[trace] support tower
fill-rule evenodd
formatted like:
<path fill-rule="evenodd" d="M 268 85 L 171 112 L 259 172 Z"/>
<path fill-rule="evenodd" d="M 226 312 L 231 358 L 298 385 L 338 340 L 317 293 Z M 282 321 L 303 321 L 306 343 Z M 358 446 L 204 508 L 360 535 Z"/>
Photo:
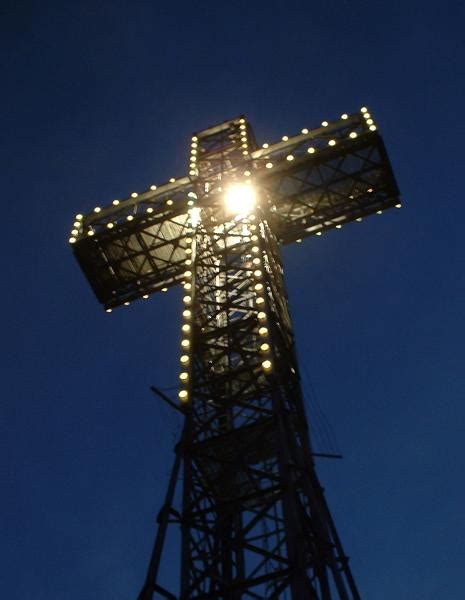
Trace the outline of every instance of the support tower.
<path fill-rule="evenodd" d="M 382 142 L 366 108 L 356 115 L 344 115 L 337 121 L 260 148 L 246 119 L 239 117 L 195 134 L 192 138 L 189 177 L 133 196 L 84 218 L 79 214 L 71 237 L 76 256 L 106 311 L 180 282 L 184 287 L 179 406 L 185 420 L 165 503 L 159 515 L 159 525 L 148 572 L 139 600 L 158 598 L 186 599 L 358 599 L 359 595 L 314 468 L 283 275 L 280 244 L 301 239 L 398 204 L 398 192 Z M 179 591 L 164 589 L 158 581 L 167 527 L 177 523 L 181 531 Z M 182 506 L 176 506 L 175 487 L 182 473 Z"/>

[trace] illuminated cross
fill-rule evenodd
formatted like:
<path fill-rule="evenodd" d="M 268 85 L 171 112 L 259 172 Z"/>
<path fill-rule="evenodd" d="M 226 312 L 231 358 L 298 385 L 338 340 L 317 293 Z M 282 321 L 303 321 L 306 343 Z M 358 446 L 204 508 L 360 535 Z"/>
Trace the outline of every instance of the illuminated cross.
<path fill-rule="evenodd" d="M 155 545 L 140 600 L 156 598 L 202 598 L 238 600 L 244 598 L 360 598 L 315 472 L 283 279 L 280 245 L 299 241 L 400 204 L 397 189 L 386 152 L 371 114 L 365 109 L 276 142 L 258 147 L 250 124 L 242 116 L 194 134 L 191 145 L 189 175 L 119 201 L 85 216 L 77 214 L 69 240 L 77 259 L 98 298 L 107 311 L 179 284 L 184 287 L 179 404 L 160 394 L 184 414 L 184 427 L 159 524 Z M 177 523 L 181 532 L 179 589 L 168 591 L 158 583 L 166 531 L 170 523 Z M 182 504 L 177 508 L 175 490 L 181 466 L 183 470 Z"/>

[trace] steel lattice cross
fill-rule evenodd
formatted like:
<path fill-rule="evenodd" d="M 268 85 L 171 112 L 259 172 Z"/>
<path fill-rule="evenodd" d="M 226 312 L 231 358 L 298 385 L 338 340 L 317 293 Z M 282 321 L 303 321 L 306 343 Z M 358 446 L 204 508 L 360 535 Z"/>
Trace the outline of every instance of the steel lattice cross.
<path fill-rule="evenodd" d="M 381 137 L 366 107 L 358 112 L 274 143 L 258 147 L 250 124 L 241 116 L 193 135 L 188 176 L 131 196 L 85 216 L 77 214 L 70 240 L 77 259 L 106 312 L 180 283 L 184 286 L 179 404 L 166 400 L 184 415 L 184 425 L 164 505 L 159 515 L 157 536 L 140 600 L 163 597 L 184 599 L 251 599 L 360 598 L 315 472 L 284 283 L 280 244 L 298 241 L 394 206 L 399 207 L 398 191 Z M 169 591 L 159 584 L 166 530 L 174 522 L 181 530 L 179 590 Z M 183 469 L 182 502 L 177 506 L 176 484 Z"/>

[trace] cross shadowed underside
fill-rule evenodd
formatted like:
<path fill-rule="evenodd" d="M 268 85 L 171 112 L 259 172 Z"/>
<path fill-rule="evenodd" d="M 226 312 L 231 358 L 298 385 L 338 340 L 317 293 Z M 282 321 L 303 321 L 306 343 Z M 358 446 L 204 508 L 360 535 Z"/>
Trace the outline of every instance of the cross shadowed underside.
<path fill-rule="evenodd" d="M 179 410 L 184 414 L 184 426 L 159 524 L 147 577 L 138 599 L 166 598 L 195 599 L 353 599 L 360 598 L 315 472 L 283 276 L 280 246 L 399 205 L 398 191 L 384 147 L 370 113 L 364 107 L 360 113 L 343 116 L 338 120 L 258 149 L 250 124 L 242 116 L 202 131 L 192 137 L 189 176 L 129 197 L 85 216 L 77 215 L 70 239 L 76 258 L 106 311 L 180 283 L 184 288 Z M 180 583 L 174 591 L 159 585 L 167 526 L 180 527 L 181 545 L 179 551 Z M 182 500 L 177 507 L 176 483 L 183 473 Z"/>

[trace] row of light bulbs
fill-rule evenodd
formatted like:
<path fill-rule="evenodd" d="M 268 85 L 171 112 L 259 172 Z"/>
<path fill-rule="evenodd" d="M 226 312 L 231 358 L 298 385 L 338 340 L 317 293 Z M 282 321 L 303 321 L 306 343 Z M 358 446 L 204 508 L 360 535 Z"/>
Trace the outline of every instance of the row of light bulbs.
<path fill-rule="evenodd" d="M 181 345 L 182 353 L 180 357 L 180 361 L 182 369 L 179 375 L 179 378 L 182 386 L 178 394 L 180 401 L 184 404 L 188 402 L 189 398 L 189 384 L 191 372 L 191 353 L 190 355 L 192 326 L 191 324 L 192 316 L 193 290 L 194 280 L 192 265 L 192 256 L 194 249 L 194 243 L 193 228 L 188 228 L 187 233 L 193 237 L 186 237 L 186 243 L 191 245 L 186 250 L 186 258 L 184 262 L 186 269 L 184 276 L 185 280 L 183 286 L 184 291 L 183 302 L 184 307 L 182 313 L 183 319 L 183 323 L 181 327 L 182 333 Z"/>
<path fill-rule="evenodd" d="M 255 243 L 251 250 L 255 255 L 252 259 L 254 281 L 255 305 L 257 309 L 258 330 L 258 334 L 262 340 L 259 347 L 260 350 L 265 356 L 261 363 L 262 369 L 266 372 L 270 372 L 272 368 L 272 362 L 267 356 L 270 350 L 268 325 L 266 312 L 264 311 L 265 299 L 264 295 L 266 292 L 263 282 L 263 259 L 261 256 L 260 248 L 257 244 L 258 240 L 256 233 L 253 233 L 250 240 Z M 252 232 L 255 232 L 257 227 L 254 223 L 250 228 Z"/>
<path fill-rule="evenodd" d="M 76 220 L 73 225 L 71 232 L 71 236 L 69 239 L 69 243 L 72 244 L 76 243 L 79 232 L 78 227 L 82 227 L 82 223 L 83 215 L 78 213 L 75 218 Z M 103 210 L 100 206 L 96 206 L 92 211 L 97 214 Z M 114 199 L 112 202 L 112 206 L 117 206 L 122 202 L 118 199 Z M 87 235 L 92 236 L 96 233 L 92 228 L 88 228 Z M 116 225 L 112 222 L 110 222 L 106 225 L 108 229 L 112 229 Z M 158 186 L 154 184 L 148 188 L 152 191 L 156 191 L 158 188 Z M 131 198 L 136 198 L 140 195 L 136 192 L 132 192 L 130 195 Z M 125 218 L 129 221 L 132 221 L 134 217 L 133 215 L 129 215 Z M 148 207 L 146 210 L 147 213 L 152 213 L 154 208 Z M 170 178 L 168 182 L 171 183 L 175 183 L 177 178 Z M 167 203 L 169 205 L 173 204 L 173 200 L 168 200 Z"/>
<path fill-rule="evenodd" d="M 374 131 L 377 129 L 371 116 L 368 112 L 366 107 L 362 107 L 361 112 L 366 120 L 366 123 L 370 130 L 370 131 Z M 307 150 L 308 153 L 312 154 L 316 152 L 316 147 L 310 146 Z M 331 138 L 328 142 L 328 146 L 336 146 L 336 140 Z M 357 133 L 353 131 L 349 133 L 349 138 L 354 139 L 357 137 Z M 294 160 L 294 156 L 291 154 L 286 156 L 286 160 L 290 161 Z M 321 124 L 322 127 L 329 127 L 329 122 L 324 120 Z M 309 133 L 309 131 L 307 128 L 303 128 L 300 133 L 305 135 Z M 341 119 L 345 120 L 349 118 L 348 114 L 345 113 L 341 115 Z M 283 141 L 289 141 L 289 136 L 285 135 L 280 139 Z M 264 165 L 268 168 L 273 168 L 273 163 L 269 162 Z M 267 143 L 262 144 L 262 148 L 266 149 L 269 148 L 269 144 Z"/>

